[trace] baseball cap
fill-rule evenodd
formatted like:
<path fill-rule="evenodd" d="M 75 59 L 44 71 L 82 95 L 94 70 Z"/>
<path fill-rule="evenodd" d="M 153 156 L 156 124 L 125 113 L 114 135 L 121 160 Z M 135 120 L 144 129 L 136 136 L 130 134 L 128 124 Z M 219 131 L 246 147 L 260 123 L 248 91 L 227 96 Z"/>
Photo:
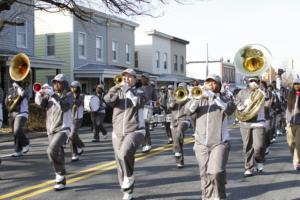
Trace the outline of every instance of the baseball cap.
<path fill-rule="evenodd" d="M 147 73 L 143 73 L 141 76 L 146 78 L 149 79 L 149 74 Z"/>
<path fill-rule="evenodd" d="M 122 72 L 122 75 L 129 74 L 134 75 L 132 76 L 136 76 L 136 72 L 132 69 L 130 68 L 128 68 Z"/>
<path fill-rule="evenodd" d="M 78 81 L 74 81 L 69 85 L 72 87 L 81 87 L 80 83 Z"/>
<path fill-rule="evenodd" d="M 67 79 L 66 75 L 62 74 L 57 74 L 52 80 L 51 82 L 54 83 L 56 81 L 60 82 L 67 81 Z"/>
<path fill-rule="evenodd" d="M 220 76 L 215 74 L 211 74 L 209 75 L 208 75 L 205 81 L 208 81 L 210 79 L 215 81 L 219 83 L 223 82 L 222 81 Z"/>

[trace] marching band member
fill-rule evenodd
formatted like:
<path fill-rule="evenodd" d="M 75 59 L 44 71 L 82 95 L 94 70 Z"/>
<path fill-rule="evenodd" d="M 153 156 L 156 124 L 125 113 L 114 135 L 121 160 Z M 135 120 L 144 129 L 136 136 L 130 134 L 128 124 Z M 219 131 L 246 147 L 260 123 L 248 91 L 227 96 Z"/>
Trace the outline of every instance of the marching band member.
<path fill-rule="evenodd" d="M 227 129 L 227 117 L 233 113 L 235 109 L 235 105 L 231 99 L 220 95 L 221 85 L 221 78 L 217 75 L 213 74 L 208 76 L 206 80 L 205 80 L 203 93 L 200 99 L 192 99 L 188 106 L 185 108 L 188 115 L 195 113 L 196 115 L 195 141 L 194 148 L 195 154 L 199 165 L 201 182 L 202 195 L 202 199 L 225 199 L 226 197 L 225 187 L 226 181 L 226 164 L 228 159 L 230 147 L 229 138 L 229 133 Z"/>
<path fill-rule="evenodd" d="M 186 99 L 181 102 L 177 102 L 177 100 L 176 99 L 172 97 L 171 101 L 170 99 L 169 107 L 172 113 L 171 130 L 172 130 L 173 142 L 173 149 L 176 162 L 177 166 L 177 168 L 183 168 L 184 166 L 183 145 L 185 132 L 188 128 L 190 123 L 188 120 L 189 118 L 190 117 L 186 116 L 185 109 L 186 104 L 189 100 L 186 96 Z M 187 87 L 186 83 L 183 82 L 178 84 L 178 87 L 180 87 L 187 91 Z"/>
<path fill-rule="evenodd" d="M 103 99 L 105 94 L 104 91 L 104 87 L 102 84 L 98 84 L 96 88 L 96 95 L 99 99 L 100 104 L 98 110 L 94 112 L 91 112 L 91 120 L 93 125 L 93 129 L 94 137 L 92 141 L 93 142 L 98 142 L 100 141 L 100 137 L 99 132 L 101 131 L 104 138 L 105 139 L 107 139 L 107 131 L 103 125 L 104 120 L 106 111 L 105 112 L 106 106 L 106 105 Z"/>
<path fill-rule="evenodd" d="M 123 84 L 113 86 L 104 97 L 105 102 L 110 106 L 113 107 L 113 117 L 112 121 L 113 125 L 112 138 L 113 147 L 117 164 L 117 168 L 119 183 L 123 192 L 123 200 L 131 200 L 134 187 L 134 168 L 135 158 L 134 156 L 136 151 L 143 141 L 145 132 L 145 123 L 143 117 L 143 105 L 147 102 L 147 98 L 142 90 L 138 90 L 134 87 L 136 80 L 136 72 L 132 69 L 128 68 L 122 72 L 123 78 Z"/>
<path fill-rule="evenodd" d="M 73 99 L 74 99 L 72 107 L 72 122 L 71 131 L 69 136 L 70 150 L 71 148 L 72 157 L 71 161 L 77 161 L 79 160 L 79 156 L 83 153 L 83 149 L 81 149 L 85 146 L 78 134 L 78 131 L 82 123 L 83 118 L 84 104 L 84 94 L 81 93 L 81 86 L 79 82 L 77 81 L 73 81 L 70 86 L 71 91 L 73 94 Z"/>
<path fill-rule="evenodd" d="M 14 140 L 15 152 L 10 156 L 15 157 L 19 157 L 23 155 L 28 152 L 30 148 L 30 144 L 29 140 L 24 133 L 24 127 L 26 122 L 28 118 L 28 106 L 29 96 L 27 88 L 23 88 L 22 86 L 22 82 L 21 81 L 19 82 L 13 82 L 12 86 L 14 86 L 9 89 L 5 102 L 5 103 L 7 107 L 18 95 L 20 97 L 20 101 L 16 102 L 16 104 L 13 109 L 14 110 L 9 111 L 8 118 L 9 116 L 9 123 L 13 133 L 14 137 Z"/>
<path fill-rule="evenodd" d="M 248 83 L 247 88 L 241 90 L 238 94 L 236 98 L 236 103 L 238 111 L 242 111 L 246 108 L 250 106 L 253 102 L 252 101 L 257 97 L 252 97 L 252 94 L 256 94 L 253 92 L 259 92 L 262 96 L 260 101 L 261 105 L 255 105 L 259 107 L 258 112 L 250 119 L 240 122 L 240 130 L 242 137 L 243 143 L 244 165 L 245 170 L 244 175 L 246 177 L 253 175 L 254 165 L 254 160 L 256 163 L 256 169 L 260 174 L 263 170 L 263 164 L 265 157 L 266 146 L 265 145 L 265 128 L 264 101 L 265 95 L 259 88 L 259 77 L 248 77 Z"/>
<path fill-rule="evenodd" d="M 292 90 L 289 92 L 287 102 L 286 118 L 287 122 L 287 142 L 290 149 L 294 167 L 295 170 L 299 171 L 300 169 L 300 98 L 300 78 L 294 78 L 293 83 Z"/>
<path fill-rule="evenodd" d="M 141 77 L 142 86 L 141 88 L 147 96 L 148 101 L 147 104 L 148 106 L 152 107 L 152 111 L 154 106 L 153 103 L 157 101 L 157 97 L 154 86 L 149 83 L 149 75 L 148 73 L 144 73 Z M 151 146 L 151 137 L 149 128 L 150 124 L 150 123 L 149 119 L 145 119 L 145 129 L 146 133 L 144 139 L 143 146 L 143 150 L 141 150 L 145 153 L 150 151 L 152 147 Z"/>
<path fill-rule="evenodd" d="M 169 85 L 167 89 L 165 86 L 162 86 L 161 89 L 161 94 L 158 101 L 160 106 L 164 112 L 167 117 L 168 117 L 169 114 L 171 114 L 171 112 L 169 108 L 168 107 L 168 102 L 170 98 L 170 95 L 172 95 L 170 90 L 174 86 L 170 85 Z M 170 144 L 173 143 L 172 135 L 170 126 L 170 122 L 166 117 L 165 125 L 166 133 L 168 138 L 168 142 L 166 143 Z"/>
<path fill-rule="evenodd" d="M 41 91 L 36 93 L 35 99 L 35 103 L 46 109 L 47 113 L 46 126 L 49 142 L 47 150 L 48 157 L 50 162 L 53 166 L 56 176 L 54 189 L 57 191 L 64 190 L 66 183 L 66 174 L 64 152 L 63 146 L 67 140 L 69 134 L 71 130 L 72 119 L 72 115 L 71 110 L 73 102 L 73 94 L 70 92 L 68 92 L 68 87 L 69 89 L 67 78 L 64 74 L 57 74 L 52 81 L 54 89 L 47 84 L 43 84 Z"/>

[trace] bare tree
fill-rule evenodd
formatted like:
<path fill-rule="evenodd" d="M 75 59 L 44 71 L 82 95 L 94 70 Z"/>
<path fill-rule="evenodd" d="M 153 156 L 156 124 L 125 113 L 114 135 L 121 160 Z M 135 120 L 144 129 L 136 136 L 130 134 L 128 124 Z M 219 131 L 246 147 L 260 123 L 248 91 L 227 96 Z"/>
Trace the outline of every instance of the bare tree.
<path fill-rule="evenodd" d="M 107 10 L 113 14 L 130 16 L 137 15 L 147 15 L 151 16 L 151 9 L 153 6 L 153 2 L 156 2 L 156 5 L 161 6 L 169 3 L 169 1 L 174 1 L 178 3 L 183 3 L 188 0 L 132 0 L 131 0 L 31 0 L 0 0 L 0 14 L 10 11 L 13 6 L 17 4 L 25 6 L 32 7 L 35 9 L 42 10 L 49 12 L 59 12 L 68 11 L 73 14 L 80 19 L 84 21 L 93 21 L 93 13 L 92 9 L 85 9 L 84 7 L 90 8 L 97 5 Z M 20 25 L 24 24 L 16 22 L 15 18 L 16 12 L 13 17 L 9 16 L 1 15 L 0 22 L 0 33 L 6 25 L 14 25 L 12 26 Z"/>

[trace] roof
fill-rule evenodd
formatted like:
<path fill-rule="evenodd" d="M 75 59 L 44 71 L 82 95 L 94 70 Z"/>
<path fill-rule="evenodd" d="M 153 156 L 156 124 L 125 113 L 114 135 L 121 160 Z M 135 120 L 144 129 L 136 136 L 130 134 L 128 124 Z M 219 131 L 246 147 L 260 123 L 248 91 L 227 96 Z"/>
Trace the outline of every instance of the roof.
<path fill-rule="evenodd" d="M 150 30 L 152 31 L 147 31 L 146 34 L 149 35 L 153 35 L 168 39 L 169 39 L 176 42 L 184 44 L 189 44 L 189 41 L 173 36 L 160 32 L 156 30 Z"/>
<path fill-rule="evenodd" d="M 160 81 L 165 81 L 180 82 L 189 82 L 193 80 L 194 80 L 194 78 L 190 78 L 185 76 L 172 74 L 161 74 L 157 80 Z"/>

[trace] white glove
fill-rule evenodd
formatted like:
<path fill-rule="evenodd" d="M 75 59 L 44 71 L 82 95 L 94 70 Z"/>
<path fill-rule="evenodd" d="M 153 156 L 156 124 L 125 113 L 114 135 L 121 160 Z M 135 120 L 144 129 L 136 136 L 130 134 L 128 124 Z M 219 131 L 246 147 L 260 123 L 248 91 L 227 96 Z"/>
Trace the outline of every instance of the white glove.
<path fill-rule="evenodd" d="M 223 102 L 218 95 L 214 100 L 216 104 L 220 107 L 221 107 L 221 109 L 225 110 L 227 107 L 227 103 Z"/>
<path fill-rule="evenodd" d="M 45 83 L 46 84 L 43 84 L 41 88 L 43 89 L 47 89 L 51 87 L 49 84 Z"/>
<path fill-rule="evenodd" d="M 204 90 L 204 91 L 203 95 L 209 98 L 210 99 L 212 99 L 214 97 L 215 93 L 210 90 Z"/>
<path fill-rule="evenodd" d="M 19 88 L 20 86 L 15 82 L 11 85 L 15 88 Z"/>
<path fill-rule="evenodd" d="M 250 105 L 252 101 L 251 102 L 251 98 L 250 100 L 249 98 L 245 100 L 244 105 L 246 107 Z"/>
<path fill-rule="evenodd" d="M 51 87 L 43 89 L 44 94 L 51 96 L 53 96 L 54 92 L 53 88 Z"/>
<path fill-rule="evenodd" d="M 121 88 L 124 93 L 126 93 L 130 88 L 128 84 L 129 83 L 124 83 L 124 84 Z"/>
<path fill-rule="evenodd" d="M 17 87 L 17 92 L 19 96 L 23 96 L 25 91 L 24 90 L 23 88 L 19 87 Z"/>

